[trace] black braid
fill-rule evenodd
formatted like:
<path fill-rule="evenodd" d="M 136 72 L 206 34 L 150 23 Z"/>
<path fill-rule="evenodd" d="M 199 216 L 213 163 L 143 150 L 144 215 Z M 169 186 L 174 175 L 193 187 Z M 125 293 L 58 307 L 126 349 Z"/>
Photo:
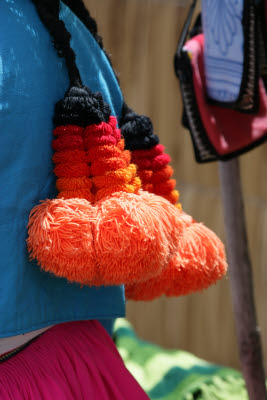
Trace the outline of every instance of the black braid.
<path fill-rule="evenodd" d="M 143 115 L 141 116 L 132 111 L 128 106 L 124 100 L 122 111 L 122 116 L 119 122 L 120 124 L 122 135 L 124 136 L 126 149 L 132 150 L 143 149 L 150 149 L 159 143 L 159 139 L 157 135 L 154 134 L 151 120 L 147 117 Z M 111 60 L 103 45 L 103 40 L 98 33 L 97 23 L 91 16 L 84 4 L 82 0 L 63 0 L 64 3 L 72 10 L 88 29 L 104 52 L 108 59 L 119 84 L 119 80 L 117 75 L 113 68 Z"/>
<path fill-rule="evenodd" d="M 70 80 L 70 84 L 77 86 L 82 86 L 80 74 L 75 61 L 76 56 L 70 45 L 71 34 L 67 30 L 63 21 L 59 19 L 59 12 L 60 4 L 59 0 L 32 0 L 35 5 L 40 18 L 48 30 L 53 40 L 53 42 L 59 56 L 65 58 Z"/>
<path fill-rule="evenodd" d="M 98 124 L 103 121 L 108 121 L 111 113 L 109 106 L 104 101 L 101 93 L 92 93 L 90 89 L 82 85 L 80 74 L 75 60 L 76 56 L 70 45 L 71 35 L 67 30 L 63 21 L 59 19 L 59 12 L 60 4 L 59 0 L 32 0 L 35 5 L 40 18 L 48 30 L 53 40 L 54 45 L 60 57 L 64 57 L 66 62 L 70 81 L 70 86 L 63 99 L 57 103 L 55 109 L 54 122 L 55 126 L 73 124 L 83 126 L 87 126 L 91 124 Z"/>
<path fill-rule="evenodd" d="M 102 37 L 98 34 L 98 29 L 96 21 L 92 18 L 88 10 L 84 4 L 82 0 L 62 0 L 83 23 L 94 37 L 101 49 L 103 49 L 103 41 Z"/>
<path fill-rule="evenodd" d="M 54 41 L 54 45 L 58 52 L 59 56 L 65 57 L 69 73 L 71 85 L 80 87 L 82 86 L 79 72 L 75 62 L 75 54 L 71 48 L 70 43 L 71 36 L 65 27 L 63 21 L 59 20 L 59 0 L 32 0 L 36 6 L 40 17 L 43 22 L 48 29 Z M 68 93 L 64 100 L 64 104 L 61 102 L 56 108 L 56 114 L 54 120 L 56 124 L 73 122 L 78 123 L 81 113 L 83 116 L 80 122 L 83 126 L 89 123 L 87 122 L 95 123 L 101 119 L 107 121 L 110 111 L 106 105 L 102 102 L 99 111 L 95 109 L 94 118 L 86 112 L 87 106 L 95 104 L 95 99 L 86 97 L 89 93 L 87 89 L 80 91 L 75 90 Z M 124 100 L 120 125 L 125 141 L 126 148 L 130 150 L 144 149 L 148 149 L 153 147 L 159 143 L 159 137 L 154 134 L 151 120 L 147 117 L 143 115 L 141 116 L 132 111 Z M 62 0 L 76 15 L 84 24 L 93 36 L 100 47 L 106 55 L 113 69 L 111 60 L 104 48 L 102 39 L 98 32 L 97 23 L 90 15 L 82 0 Z M 76 112 L 70 113 L 74 106 Z M 119 84 L 119 81 L 116 72 L 114 72 Z"/>
<path fill-rule="evenodd" d="M 124 101 L 122 112 L 122 116 L 120 120 L 120 125 L 122 134 L 125 140 L 125 147 L 129 150 L 134 150 L 149 149 L 155 146 L 159 143 L 159 139 L 157 135 L 154 134 L 152 120 L 151 122 L 150 118 L 144 115 L 139 115 L 129 108 L 127 104 Z"/>

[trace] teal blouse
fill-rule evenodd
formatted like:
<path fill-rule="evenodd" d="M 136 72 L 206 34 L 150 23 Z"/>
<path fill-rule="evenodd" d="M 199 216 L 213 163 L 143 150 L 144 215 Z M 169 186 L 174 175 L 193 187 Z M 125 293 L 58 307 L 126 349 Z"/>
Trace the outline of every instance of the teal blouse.
<path fill-rule="evenodd" d="M 36 263 L 29 261 L 26 245 L 28 215 L 31 209 L 43 199 L 56 197 L 55 178 L 53 174 L 52 153 L 52 120 L 55 103 L 64 96 L 69 84 L 67 72 L 64 61 L 58 57 L 47 31 L 41 22 L 31 0 L 1 0 L 0 5 L 0 135 L 1 139 L 0 152 L 0 252 L 0 338 L 28 332 L 52 324 L 74 320 L 97 319 L 106 319 L 106 325 L 110 319 L 124 315 L 125 309 L 123 287 L 110 287 L 92 288 L 69 283 L 64 279 L 57 278 L 40 270 Z M 122 96 L 114 75 L 106 57 L 84 25 L 65 5 L 61 4 L 60 16 L 72 36 L 71 44 L 77 56 L 77 63 L 84 83 L 94 91 L 100 91 L 112 109 L 112 115 L 120 116 L 122 104 Z"/>

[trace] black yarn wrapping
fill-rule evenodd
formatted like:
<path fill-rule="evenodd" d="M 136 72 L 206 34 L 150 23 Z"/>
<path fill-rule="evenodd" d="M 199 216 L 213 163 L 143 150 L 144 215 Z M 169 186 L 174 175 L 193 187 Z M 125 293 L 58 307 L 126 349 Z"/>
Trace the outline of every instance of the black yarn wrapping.
<path fill-rule="evenodd" d="M 158 136 L 154 134 L 152 122 L 149 117 L 143 115 L 139 115 L 132 111 L 129 111 L 124 114 L 120 121 L 121 132 L 125 140 L 125 148 L 129 150 L 136 150 L 149 149 L 159 144 L 159 140 Z"/>
<path fill-rule="evenodd" d="M 101 93 L 92 93 L 89 88 L 84 86 L 82 87 L 70 87 L 62 100 L 58 101 L 55 107 L 55 113 L 53 121 L 55 126 L 69 125 L 87 126 L 93 124 L 98 124 L 102 122 L 108 122 L 111 112 L 110 108 L 104 101 Z"/>

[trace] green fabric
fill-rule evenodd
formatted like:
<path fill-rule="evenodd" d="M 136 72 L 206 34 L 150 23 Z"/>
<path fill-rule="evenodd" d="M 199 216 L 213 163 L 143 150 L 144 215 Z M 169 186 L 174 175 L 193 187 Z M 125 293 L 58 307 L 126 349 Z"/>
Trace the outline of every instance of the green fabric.
<path fill-rule="evenodd" d="M 214 365 L 202 360 L 187 352 L 179 350 L 165 350 L 158 346 L 139 339 L 130 324 L 124 319 L 116 319 L 114 330 L 114 337 L 116 345 L 124 361 L 126 366 L 148 395 L 151 400 L 248 400 L 244 382 L 240 373 L 232 369 Z"/>

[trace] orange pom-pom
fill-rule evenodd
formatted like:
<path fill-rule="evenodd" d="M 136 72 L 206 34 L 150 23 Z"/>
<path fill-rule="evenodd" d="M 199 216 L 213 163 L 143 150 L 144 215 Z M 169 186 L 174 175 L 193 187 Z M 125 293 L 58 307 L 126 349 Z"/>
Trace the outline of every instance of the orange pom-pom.
<path fill-rule="evenodd" d="M 94 234 L 94 242 L 100 274 L 104 280 L 114 284 L 131 283 L 145 280 L 160 273 L 167 264 L 177 244 L 184 225 L 180 212 L 167 201 L 157 196 L 142 191 L 139 195 L 120 192 L 115 194 L 96 203 L 97 212 L 97 216 L 93 230 Z"/>
<path fill-rule="evenodd" d="M 213 232 L 203 225 L 199 223 L 195 223 L 190 216 L 183 214 L 183 218 L 186 224 L 184 231 L 180 239 L 176 252 L 172 257 L 168 266 L 160 275 L 144 282 L 133 285 L 126 286 L 126 298 L 134 300 L 144 300 L 142 301 L 152 300 L 164 294 L 167 296 L 177 296 L 185 295 L 205 289 L 216 282 L 224 276 L 227 270 L 227 266 L 223 244 Z"/>
<path fill-rule="evenodd" d="M 57 199 L 53 200 L 46 200 L 32 210 L 30 216 L 28 227 L 29 236 L 27 240 L 29 251 L 32 259 L 37 259 L 39 265 L 45 270 L 59 277 L 63 277 L 72 282 L 73 281 L 83 284 L 88 284 L 98 277 L 96 268 L 91 223 L 95 216 L 94 209 L 86 200 L 76 199 L 66 200 Z"/>

